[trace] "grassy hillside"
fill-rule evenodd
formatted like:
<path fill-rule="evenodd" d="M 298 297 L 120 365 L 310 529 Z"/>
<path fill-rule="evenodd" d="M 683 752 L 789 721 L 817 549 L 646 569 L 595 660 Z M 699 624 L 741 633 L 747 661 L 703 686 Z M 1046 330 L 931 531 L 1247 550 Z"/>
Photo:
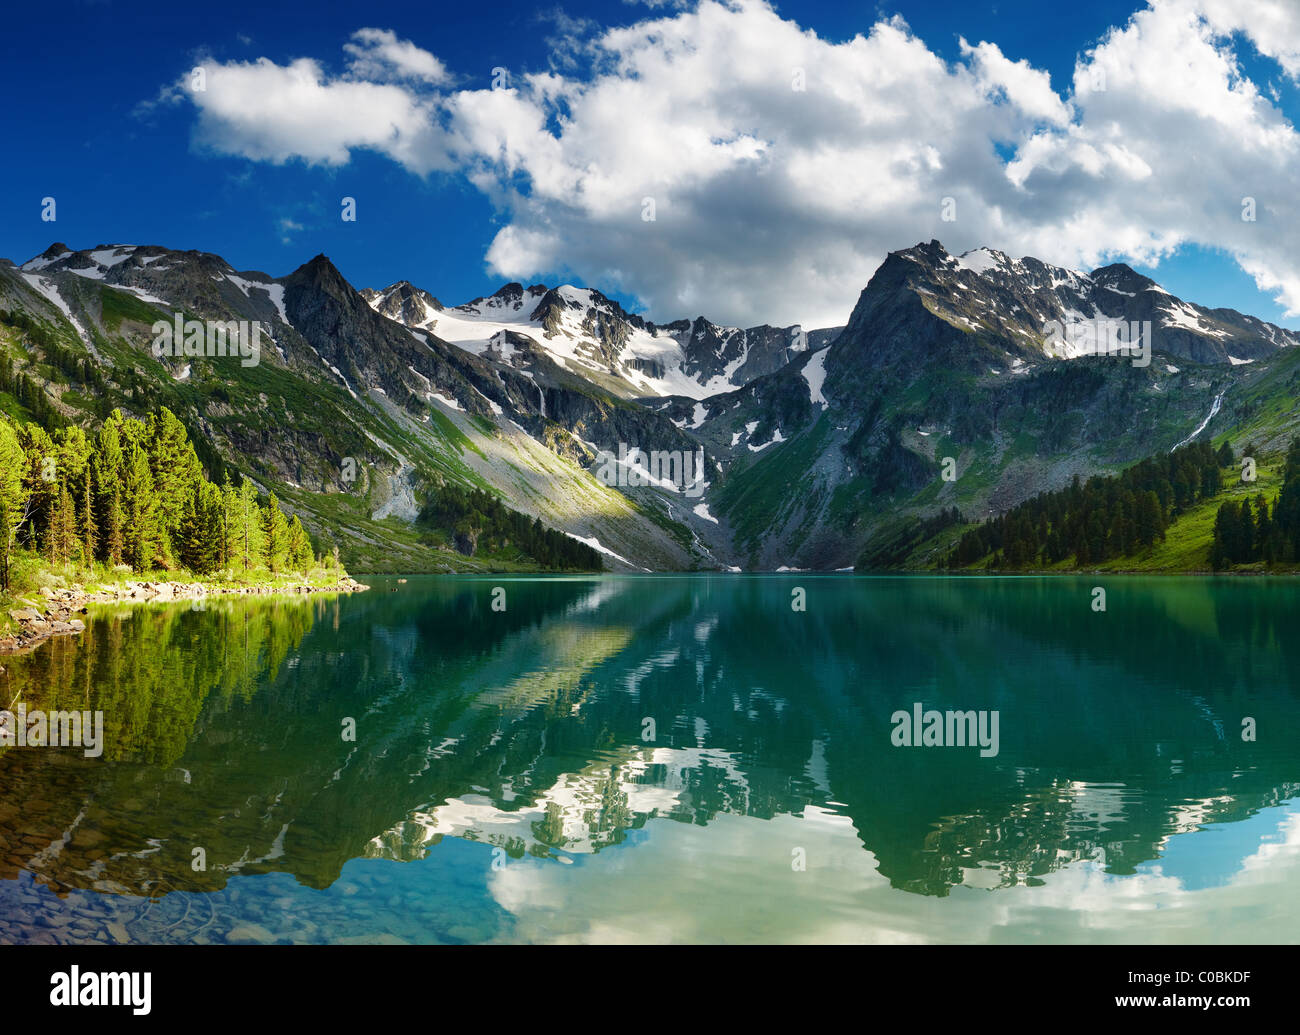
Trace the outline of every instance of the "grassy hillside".
<path fill-rule="evenodd" d="M 1242 572 L 1292 572 L 1300 569 L 1300 560 L 1292 546 L 1285 547 L 1271 560 L 1254 559 L 1245 563 L 1215 563 L 1214 550 L 1223 506 L 1248 502 L 1258 511 L 1258 499 L 1264 498 L 1269 514 L 1282 513 L 1278 508 L 1288 482 L 1294 496 L 1297 452 L 1293 449 L 1289 468 L 1287 456 L 1275 453 L 1256 457 L 1255 479 L 1249 482 L 1241 480 L 1241 450 L 1233 454 L 1232 462 L 1220 465 L 1221 484 L 1215 491 L 1183 506 L 1168 506 L 1163 529 L 1149 545 L 1139 545 L 1109 557 L 1080 560 L 1077 550 L 1068 550 L 1064 557 L 1054 558 L 1044 548 L 1027 557 L 1009 557 L 1004 544 L 973 557 L 969 556 L 973 533 L 994 528 L 994 522 L 965 522 L 955 510 L 940 511 L 927 518 L 899 517 L 882 525 L 867 544 L 857 566 L 861 570 L 1067 573 L 1081 570 L 1123 573 L 1168 574 L 1226 570 Z M 1117 474 L 1096 479 L 1099 495 L 1113 490 L 1121 476 Z M 1232 451 L 1227 439 L 1219 440 L 1217 452 L 1224 455 Z M 1047 501 L 1067 495 L 1067 489 L 1037 497 Z M 1033 502 L 1008 512 L 1034 511 Z"/>

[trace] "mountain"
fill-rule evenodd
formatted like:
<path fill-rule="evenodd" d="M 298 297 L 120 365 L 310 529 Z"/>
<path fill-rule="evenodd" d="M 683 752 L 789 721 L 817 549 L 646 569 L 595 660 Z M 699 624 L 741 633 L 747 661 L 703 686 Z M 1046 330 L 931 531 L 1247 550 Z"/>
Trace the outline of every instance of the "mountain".
<path fill-rule="evenodd" d="M 202 458 L 216 476 L 227 462 L 280 499 L 313 533 L 337 539 L 346 562 L 358 570 L 474 568 L 474 561 L 451 549 L 431 551 L 413 523 L 430 491 L 443 483 L 492 491 L 515 508 L 598 548 L 614 569 L 684 568 L 713 563 L 659 500 L 637 501 L 598 481 L 586 469 L 601 448 L 654 439 L 689 452 L 696 444 L 666 420 L 567 372 L 539 349 L 510 365 L 460 349 L 427 332 L 414 332 L 375 311 L 323 255 L 283 277 L 236 270 L 215 254 L 110 244 L 78 252 L 59 244 L 22 266 L 0 263 L 0 308 L 27 315 L 48 332 L 57 348 L 85 357 L 101 376 L 93 396 L 73 374 L 49 368 L 52 351 L 22 332 L 1 329 L 9 359 L 41 385 L 63 420 L 89 424 L 115 407 L 134 415 L 163 404 L 183 419 Z M 155 322 L 171 323 L 177 313 L 187 320 L 260 321 L 265 330 L 259 363 L 247 367 L 235 358 L 155 357 L 151 347 Z"/>
<path fill-rule="evenodd" d="M 382 315 L 408 326 L 420 326 L 427 321 L 432 313 L 441 312 L 444 308 L 441 302 L 430 294 L 415 287 L 407 281 L 400 281 L 382 292 L 367 288 L 361 290 L 360 295 Z"/>
<path fill-rule="evenodd" d="M 465 550 L 475 537 L 439 537 L 415 519 L 444 487 L 490 492 L 512 508 L 594 546 L 615 570 L 847 568 L 867 542 L 897 521 L 958 510 L 970 522 L 1093 474 L 1113 471 L 1191 439 L 1247 435 L 1275 454 L 1295 435 L 1300 335 L 1249 316 L 1184 302 L 1123 264 L 1082 273 L 984 248 L 954 256 L 935 240 L 890 254 L 870 279 L 842 328 L 723 327 L 701 317 L 656 325 L 592 288 L 513 284 L 455 307 L 407 281 L 359 292 L 324 255 L 283 276 L 235 269 L 218 255 L 153 246 L 105 245 L 79 251 L 59 243 L 20 266 L 0 259 L 0 343 L 10 364 L 43 392 L 54 419 L 90 426 L 115 407 L 132 416 L 164 404 L 181 418 L 214 479 L 227 464 L 277 496 L 314 534 L 335 539 L 352 570 L 477 570 L 487 564 Z M 262 329 L 260 359 L 153 354 L 154 324 L 182 319 L 258 322 Z M 1097 354 L 1072 329 L 1122 325 L 1123 332 L 1151 331 L 1134 355 Z M 633 449 L 703 464 L 695 486 L 647 472 Z M 6 413 L 32 416 L 16 397 L 0 395 Z"/>
<path fill-rule="evenodd" d="M 1073 476 L 1112 471 L 1199 435 L 1214 436 L 1249 427 L 1262 447 L 1280 451 L 1296 429 L 1296 334 L 1237 312 L 1187 304 L 1125 266 L 1113 265 L 1086 274 L 983 249 L 955 257 L 934 241 L 890 254 L 863 290 L 843 332 L 826 348 L 808 354 L 732 393 L 710 398 L 688 423 L 726 473 L 705 501 L 732 537 L 731 562 L 746 568 L 805 567 L 832 569 L 853 565 L 857 551 L 879 526 L 901 515 L 925 516 L 956 505 L 967 518 L 981 518 L 1068 483 Z M 1078 319 L 1150 321 L 1150 358 L 1059 353 L 1046 325 Z M 955 480 L 943 479 L 943 458 L 952 458 Z M 687 416 L 679 404 L 668 415 Z"/>
<path fill-rule="evenodd" d="M 1052 266 L 1033 258 L 1015 259 L 986 247 L 953 257 L 937 241 L 891 254 L 860 299 L 847 328 L 858 335 L 870 331 L 876 305 L 889 298 L 890 290 L 913 293 L 934 317 L 1004 347 L 1004 355 L 989 357 L 993 363 L 1040 358 L 1045 354 L 1045 324 L 1099 319 L 1151 323 L 1153 349 L 1175 357 L 1206 364 L 1242 364 L 1300 342 L 1300 335 L 1227 309 L 1212 310 L 1178 300 L 1150 279 L 1119 263 L 1085 273 Z M 1068 346 L 1054 353 L 1059 358 L 1074 358 L 1083 353 Z"/>
<path fill-rule="evenodd" d="M 841 328 L 814 330 L 806 333 L 797 325 L 781 328 L 765 325 L 745 329 L 719 326 L 703 317 L 658 325 L 629 312 L 597 290 L 563 286 L 507 284 L 490 296 L 477 298 L 456 307 L 445 307 L 430 294 L 402 281 L 380 291 L 368 289 L 362 294 L 375 310 L 417 331 L 433 333 L 467 351 L 510 364 L 518 353 L 514 342 L 523 337 L 562 367 L 623 398 L 640 398 L 675 395 L 697 399 L 735 388 L 785 365 L 799 353 L 828 342 Z"/>

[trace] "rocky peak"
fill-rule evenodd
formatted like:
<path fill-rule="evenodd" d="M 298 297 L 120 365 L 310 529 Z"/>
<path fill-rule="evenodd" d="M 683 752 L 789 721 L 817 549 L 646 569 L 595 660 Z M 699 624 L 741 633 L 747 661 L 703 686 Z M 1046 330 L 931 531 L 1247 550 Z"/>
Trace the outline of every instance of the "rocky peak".
<path fill-rule="evenodd" d="M 1090 276 L 1094 283 L 1123 293 L 1134 294 L 1144 291 L 1164 292 L 1155 281 L 1134 271 L 1130 266 L 1122 263 L 1116 263 L 1095 269 Z"/>
<path fill-rule="evenodd" d="M 845 332 L 873 362 L 889 362 L 927 342 L 927 349 L 941 348 L 951 361 L 978 370 L 1003 369 L 1048 358 L 1047 327 L 1089 321 L 1118 321 L 1151 328 L 1151 348 L 1196 362 L 1225 365 L 1260 358 L 1279 347 L 1300 343 L 1294 334 L 1228 310 L 1210 310 L 1183 302 L 1128 266 L 1120 262 L 1086 273 L 1046 263 L 1033 257 L 1013 258 L 993 248 L 978 248 L 954 257 L 936 240 L 889 254 L 861 293 Z M 1089 353 L 1088 347 L 1071 348 L 1072 359 Z M 884 340 L 896 343 L 889 350 L 878 347 Z"/>
<path fill-rule="evenodd" d="M 312 288 L 313 290 L 326 292 L 338 298 L 344 298 L 356 293 L 329 258 L 321 252 L 285 278 L 285 284 Z"/>
<path fill-rule="evenodd" d="M 445 308 L 440 301 L 429 293 L 412 285 L 409 281 L 401 280 L 378 292 L 368 288 L 359 293 L 380 313 L 408 326 L 418 326 L 427 322 L 434 313 L 441 312 Z"/>
<path fill-rule="evenodd" d="M 522 285 L 517 282 L 511 282 L 504 285 L 495 292 L 491 297 L 504 303 L 511 304 L 517 307 L 518 303 L 522 300 L 524 290 Z"/>

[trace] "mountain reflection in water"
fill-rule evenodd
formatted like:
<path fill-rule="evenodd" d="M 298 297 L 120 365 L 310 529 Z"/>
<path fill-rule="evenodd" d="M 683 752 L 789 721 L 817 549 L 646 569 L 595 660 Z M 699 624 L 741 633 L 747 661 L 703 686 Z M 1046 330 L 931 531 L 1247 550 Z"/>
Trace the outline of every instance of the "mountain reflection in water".
<path fill-rule="evenodd" d="M 241 599 L 99 612 L 82 638 L 52 640 L 31 656 L 7 659 L 0 691 L 32 708 L 103 710 L 106 749 L 94 760 L 73 749 L 0 750 L 0 941 L 475 940 L 834 941 L 1296 940 L 1300 840 L 1300 711 L 1294 673 L 1300 672 L 1300 588 L 1285 579 L 1110 579 L 1107 612 L 1091 611 L 1090 582 L 1072 579 L 898 579 L 705 576 L 422 579 L 340 599 Z M 940 710 L 997 710 L 1000 749 L 893 747 L 891 715 L 916 703 Z M 793 586 L 807 589 L 807 611 L 790 609 Z M 507 611 L 490 608 L 495 585 L 507 588 Z M 1244 718 L 1256 721 L 1257 740 L 1241 739 Z"/>

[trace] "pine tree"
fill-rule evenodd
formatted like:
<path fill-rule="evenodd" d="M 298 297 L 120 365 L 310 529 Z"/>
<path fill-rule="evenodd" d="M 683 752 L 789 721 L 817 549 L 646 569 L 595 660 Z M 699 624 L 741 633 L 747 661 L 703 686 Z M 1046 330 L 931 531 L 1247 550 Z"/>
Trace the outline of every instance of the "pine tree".
<path fill-rule="evenodd" d="M 58 457 L 52 441 L 43 428 L 35 424 L 25 424 L 17 429 L 18 439 L 24 453 L 23 482 L 30 495 L 30 515 L 26 525 L 26 544 L 32 549 L 44 550 L 52 513 L 58 491 Z"/>
<path fill-rule="evenodd" d="M 284 514 L 280 509 L 275 494 L 271 493 L 266 507 L 262 515 L 264 538 L 264 556 L 266 565 L 271 572 L 276 573 L 284 570 L 287 558 L 288 536 L 288 527 Z"/>
<path fill-rule="evenodd" d="M 131 447 L 124 484 L 125 538 L 124 560 L 137 572 L 147 571 L 158 564 L 167 565 L 153 479 L 146 454 L 141 445 L 136 444 Z"/>
<path fill-rule="evenodd" d="M 8 590 L 10 582 L 10 564 L 18 530 L 27 515 L 31 497 L 23 478 L 25 457 L 14 427 L 6 420 L 0 418 L 0 589 Z"/>
<path fill-rule="evenodd" d="M 83 564 L 89 567 L 94 561 L 98 536 L 98 530 L 94 514 L 92 476 L 92 465 L 88 463 L 81 478 L 81 497 L 79 521 L 81 530 L 81 548 Z"/>
<path fill-rule="evenodd" d="M 288 562 L 293 570 L 304 573 L 310 570 L 314 565 L 314 556 L 311 545 L 310 539 L 298 516 L 294 515 L 288 524 L 287 535 L 287 546 Z"/>
<path fill-rule="evenodd" d="M 187 500 L 179 534 L 181 558 L 186 567 L 199 574 L 209 574 L 217 569 L 224 540 L 222 532 L 223 503 L 221 491 L 212 483 L 202 482 L 194 493 Z"/>
<path fill-rule="evenodd" d="M 1283 486 L 1274 505 L 1272 516 L 1278 543 L 1279 560 L 1289 562 L 1300 559 L 1300 437 L 1292 443 L 1288 452 L 1284 472 Z"/>
<path fill-rule="evenodd" d="M 244 480 L 237 492 L 233 492 L 227 503 L 227 536 L 232 569 L 248 572 L 263 565 L 264 545 L 261 510 L 258 504 L 256 492 L 250 480 Z"/>
<path fill-rule="evenodd" d="M 1218 508 L 1214 525 L 1210 559 L 1213 570 L 1222 571 L 1231 564 L 1229 542 L 1232 536 L 1231 526 L 1235 520 L 1233 513 L 1234 509 L 1231 503 L 1224 503 Z"/>
<path fill-rule="evenodd" d="M 220 491 L 220 525 L 219 530 L 220 538 L 219 565 L 222 570 L 231 569 L 232 548 L 230 522 L 236 503 L 236 497 L 230 481 L 228 469 L 223 474 L 223 482 Z"/>
<path fill-rule="evenodd" d="M 115 410 L 104 421 L 96 438 L 92 464 L 95 487 L 95 502 L 98 526 L 103 532 L 99 544 L 99 558 L 112 566 L 121 564 L 124 546 L 122 523 L 123 518 L 121 493 L 124 470 L 124 459 L 119 432 L 122 419 L 120 412 Z"/>
<path fill-rule="evenodd" d="M 55 503 L 50 513 L 49 522 L 45 539 L 47 555 L 52 562 L 61 564 L 69 560 L 77 546 L 77 534 L 73 501 L 65 481 L 60 480 Z"/>
<path fill-rule="evenodd" d="M 107 522 L 103 543 L 104 555 L 106 562 L 113 566 L 122 565 L 125 548 L 125 537 L 123 527 L 124 516 L 121 501 L 121 492 L 115 486 L 109 497 L 107 507 Z"/>
<path fill-rule="evenodd" d="M 1161 526 L 1159 502 L 1155 492 L 1148 490 L 1137 495 L 1135 500 L 1136 522 L 1136 537 L 1140 545 L 1149 548 L 1153 546 L 1157 538 L 1163 534 Z"/>
<path fill-rule="evenodd" d="M 164 407 L 150 417 L 145 427 L 144 439 L 156 493 L 159 522 L 170 543 L 179 545 L 182 520 L 193 496 L 204 481 L 201 467 L 183 424 L 171 411 Z"/>

